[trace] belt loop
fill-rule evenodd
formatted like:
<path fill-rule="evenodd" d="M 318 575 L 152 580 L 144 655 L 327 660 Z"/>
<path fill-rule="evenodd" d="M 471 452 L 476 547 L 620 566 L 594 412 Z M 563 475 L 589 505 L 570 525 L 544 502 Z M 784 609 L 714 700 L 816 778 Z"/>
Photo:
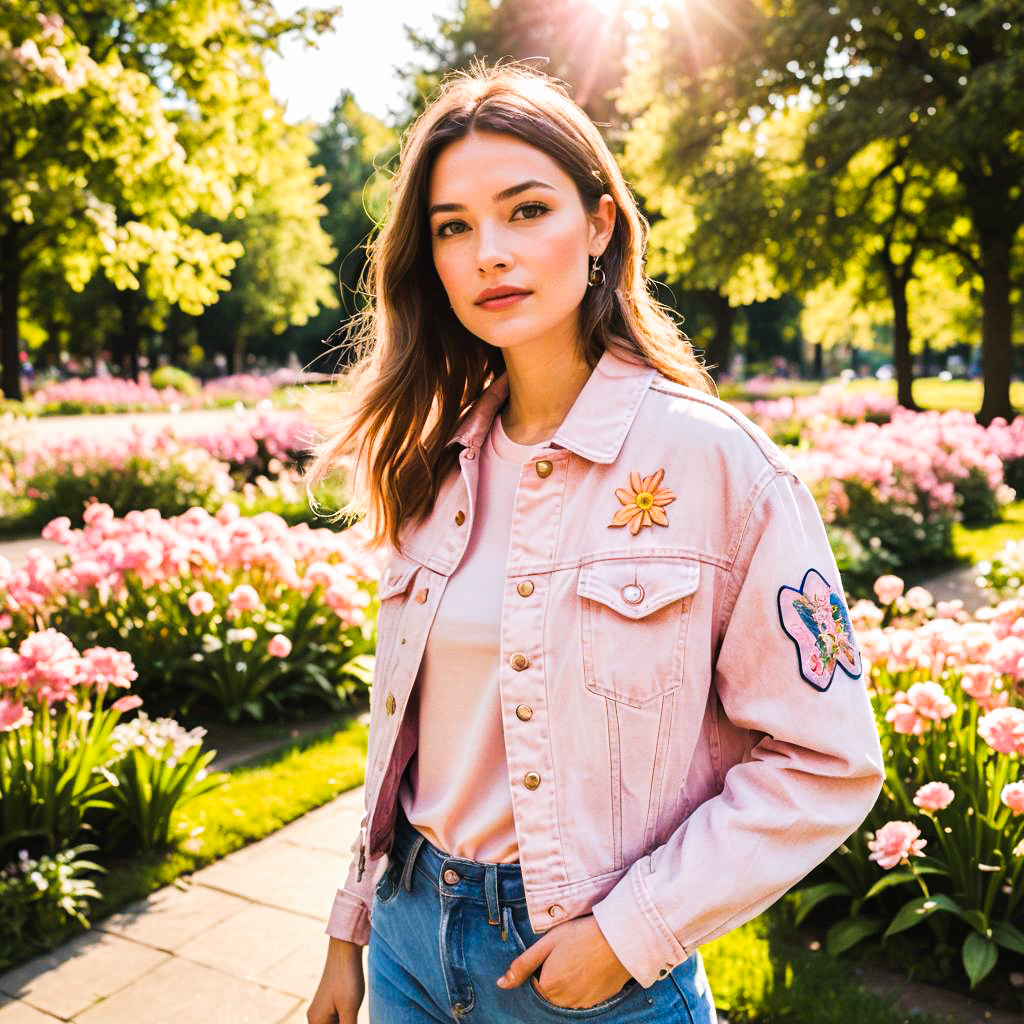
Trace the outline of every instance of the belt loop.
<path fill-rule="evenodd" d="M 407 891 L 411 891 L 412 877 L 413 870 L 416 858 L 420 849 L 421 849 L 427 838 L 420 833 L 414 840 L 407 858 L 403 867 L 400 883 Z"/>
<path fill-rule="evenodd" d="M 500 922 L 500 911 L 498 895 L 498 864 L 490 863 L 485 866 L 484 877 L 484 885 L 488 914 L 488 923 L 497 926 Z"/>

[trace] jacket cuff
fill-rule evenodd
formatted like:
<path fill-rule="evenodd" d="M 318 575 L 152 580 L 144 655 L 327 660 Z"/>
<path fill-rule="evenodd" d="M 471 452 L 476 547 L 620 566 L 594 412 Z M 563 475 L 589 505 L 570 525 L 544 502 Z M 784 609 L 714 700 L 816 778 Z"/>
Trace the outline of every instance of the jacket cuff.
<path fill-rule="evenodd" d="M 370 938 L 370 914 L 365 904 L 344 889 L 339 889 L 336 894 L 325 933 L 334 938 L 345 940 L 360 945 L 367 945 Z"/>
<path fill-rule="evenodd" d="M 688 959 L 690 953 L 676 938 L 652 902 L 641 877 L 640 865 L 646 862 L 646 858 L 635 863 L 607 894 L 591 910 L 605 939 L 626 970 L 646 989 L 662 979 L 678 965 Z"/>

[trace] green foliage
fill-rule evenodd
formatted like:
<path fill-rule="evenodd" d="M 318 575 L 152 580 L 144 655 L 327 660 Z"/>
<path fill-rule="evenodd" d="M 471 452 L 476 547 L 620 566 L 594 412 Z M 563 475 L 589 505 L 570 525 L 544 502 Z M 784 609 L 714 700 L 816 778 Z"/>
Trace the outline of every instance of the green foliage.
<path fill-rule="evenodd" d="M 192 375 L 185 370 L 172 366 L 166 365 L 158 368 L 150 375 L 150 382 L 155 389 L 171 389 L 190 396 L 195 396 L 201 394 L 201 385 Z"/>
<path fill-rule="evenodd" d="M 106 870 L 81 855 L 98 849 L 94 844 L 82 844 L 59 852 L 53 856 L 43 855 L 34 860 L 26 852 L 0 870 L 0 971 L 53 946 L 78 927 L 87 927 L 90 904 L 100 900 L 100 894 L 89 874 Z"/>

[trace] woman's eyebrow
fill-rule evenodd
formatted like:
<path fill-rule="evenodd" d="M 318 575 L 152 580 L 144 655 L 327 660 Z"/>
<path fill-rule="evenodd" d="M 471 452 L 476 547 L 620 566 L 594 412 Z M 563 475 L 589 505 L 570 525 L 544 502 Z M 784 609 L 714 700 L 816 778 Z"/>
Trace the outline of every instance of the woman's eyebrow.
<path fill-rule="evenodd" d="M 535 179 L 531 179 L 497 192 L 492 198 L 494 202 L 501 202 L 533 187 L 538 187 L 557 191 L 554 187 L 542 181 Z M 467 209 L 463 204 L 451 203 L 433 204 L 429 210 L 428 216 L 432 216 L 436 213 L 461 211 Z"/>

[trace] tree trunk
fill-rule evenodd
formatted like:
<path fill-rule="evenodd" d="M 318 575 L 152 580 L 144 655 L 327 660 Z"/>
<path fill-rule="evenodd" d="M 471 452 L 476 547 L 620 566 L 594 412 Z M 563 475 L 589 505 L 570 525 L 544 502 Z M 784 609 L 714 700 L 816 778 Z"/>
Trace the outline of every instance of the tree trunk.
<path fill-rule="evenodd" d="M 715 364 L 708 367 L 713 378 L 717 381 L 723 373 L 729 372 L 732 355 L 732 331 L 736 311 L 730 306 L 727 298 L 718 289 L 700 289 L 695 293 L 713 320 L 714 328 L 712 339 L 705 354 L 705 364 Z"/>
<path fill-rule="evenodd" d="M 823 380 L 824 376 L 823 355 L 823 344 L 819 341 L 814 343 L 813 363 L 812 378 L 818 380 Z"/>
<path fill-rule="evenodd" d="M 1010 386 L 1013 359 L 1012 338 L 1011 276 L 1010 272 L 1012 240 L 1003 232 L 982 237 L 982 345 L 983 399 L 977 420 L 987 427 L 997 416 L 1009 421 L 1017 415 L 1010 402 Z"/>
<path fill-rule="evenodd" d="M 0 389 L 6 399 L 22 401 L 18 313 L 20 298 L 21 260 L 18 235 L 21 225 L 8 219 L 0 236 L 0 368 Z"/>
<path fill-rule="evenodd" d="M 893 308 L 893 356 L 897 385 L 897 400 L 899 405 L 909 410 L 920 411 L 913 397 L 912 388 L 914 378 L 912 358 L 910 350 L 911 335 L 909 321 L 907 286 L 911 273 L 908 261 L 897 267 L 886 250 L 880 254 Z"/>
<path fill-rule="evenodd" d="M 241 328 L 237 328 L 234 334 L 232 350 L 232 374 L 241 374 L 245 372 L 244 366 L 247 338 L 245 333 Z"/>
<path fill-rule="evenodd" d="M 139 367 L 140 333 L 138 316 L 140 304 L 136 292 L 125 290 L 118 292 L 118 302 L 122 319 L 122 333 L 116 353 L 121 374 L 135 381 L 138 381 Z"/>

